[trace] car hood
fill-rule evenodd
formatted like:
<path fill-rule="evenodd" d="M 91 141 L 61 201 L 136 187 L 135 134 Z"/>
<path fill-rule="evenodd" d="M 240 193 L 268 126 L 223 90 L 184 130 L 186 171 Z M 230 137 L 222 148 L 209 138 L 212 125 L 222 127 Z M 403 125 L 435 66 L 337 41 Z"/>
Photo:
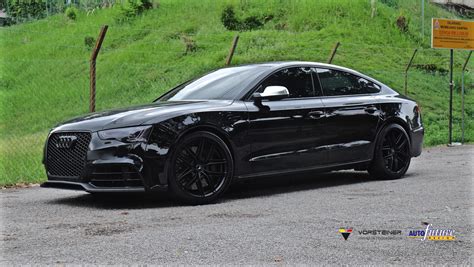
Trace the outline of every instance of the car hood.
<path fill-rule="evenodd" d="M 144 124 L 153 124 L 174 117 L 191 113 L 212 110 L 223 106 L 230 105 L 233 101 L 225 100 L 212 100 L 208 101 L 165 101 L 144 105 L 98 112 L 88 114 L 84 116 L 77 117 L 57 125 L 51 132 L 64 131 L 89 131 L 93 132 L 103 130 L 117 128 L 136 126 Z"/>

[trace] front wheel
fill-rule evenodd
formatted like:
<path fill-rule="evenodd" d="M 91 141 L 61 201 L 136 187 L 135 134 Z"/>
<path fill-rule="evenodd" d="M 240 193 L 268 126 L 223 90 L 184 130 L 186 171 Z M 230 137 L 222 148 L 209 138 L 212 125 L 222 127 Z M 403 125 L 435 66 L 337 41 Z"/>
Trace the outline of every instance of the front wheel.
<path fill-rule="evenodd" d="M 205 204 L 215 200 L 226 190 L 230 183 L 233 175 L 233 162 L 232 155 L 225 142 L 215 134 L 209 132 L 201 131 L 188 135 L 181 139 L 172 153 L 169 166 L 169 184 L 172 191 L 179 200 L 192 204 Z"/>
<path fill-rule="evenodd" d="M 368 170 L 371 176 L 377 179 L 397 179 L 402 177 L 407 171 L 411 161 L 410 146 L 410 141 L 408 135 L 404 129 L 404 128 L 397 124 L 390 124 L 383 129 L 379 136 L 379 138 L 375 148 L 375 153 L 374 158 Z"/>

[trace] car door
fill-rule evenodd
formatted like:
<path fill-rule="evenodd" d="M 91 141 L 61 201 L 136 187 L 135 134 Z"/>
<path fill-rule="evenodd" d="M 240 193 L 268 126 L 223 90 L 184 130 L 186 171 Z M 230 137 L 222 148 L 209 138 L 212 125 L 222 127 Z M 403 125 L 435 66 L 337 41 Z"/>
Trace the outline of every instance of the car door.
<path fill-rule="evenodd" d="M 299 67 L 280 69 L 260 83 L 256 92 L 262 92 L 268 86 L 285 86 L 289 92 L 289 97 L 284 99 L 272 101 L 264 100 L 260 106 L 250 100 L 246 102 L 249 112 L 249 124 L 248 139 L 251 144 L 251 155 L 249 160 L 254 173 L 277 172 L 284 170 L 292 170 L 316 166 L 326 163 L 326 156 L 324 147 L 318 137 L 318 133 L 322 127 L 320 121 L 324 116 L 324 111 L 319 84 L 316 91 L 313 80 L 311 68 Z"/>
<path fill-rule="evenodd" d="M 340 164 L 370 160 L 375 142 L 377 126 L 379 122 L 380 111 L 380 107 L 377 103 L 374 95 L 380 91 L 380 86 L 366 79 L 344 71 L 321 68 L 317 68 L 317 75 L 320 81 L 324 96 L 322 100 L 325 107 L 325 113 L 324 123 L 327 134 L 328 164 Z"/>

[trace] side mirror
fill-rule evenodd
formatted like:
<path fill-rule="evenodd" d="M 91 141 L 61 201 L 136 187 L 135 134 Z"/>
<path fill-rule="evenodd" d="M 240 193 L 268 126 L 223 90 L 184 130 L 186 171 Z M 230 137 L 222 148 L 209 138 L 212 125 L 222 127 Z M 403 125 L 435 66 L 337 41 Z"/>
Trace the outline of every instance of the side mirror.
<path fill-rule="evenodd" d="M 273 100 L 277 100 L 289 97 L 289 92 L 287 88 L 283 86 L 267 86 L 262 93 L 254 93 L 253 96 L 254 100 L 260 102 L 264 99 Z"/>

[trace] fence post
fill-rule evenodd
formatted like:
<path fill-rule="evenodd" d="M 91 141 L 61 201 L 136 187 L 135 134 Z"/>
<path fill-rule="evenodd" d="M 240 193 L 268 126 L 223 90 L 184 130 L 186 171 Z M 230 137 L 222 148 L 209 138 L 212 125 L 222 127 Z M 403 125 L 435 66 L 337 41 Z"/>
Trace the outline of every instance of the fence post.
<path fill-rule="evenodd" d="M 91 112 L 95 112 L 96 96 L 96 60 L 106 34 L 108 27 L 108 25 L 103 25 L 105 26 L 102 26 L 97 40 L 90 59 L 90 92 L 89 111 Z"/>
<path fill-rule="evenodd" d="M 464 85 L 464 76 L 465 70 L 470 59 L 472 52 L 473 51 L 470 51 L 463 66 L 462 71 L 462 85 L 461 98 L 462 120 L 462 131 L 461 144 L 465 143 L 464 142 L 465 124 L 465 111 L 464 102 L 465 104 L 464 97 L 465 92 Z"/>
<path fill-rule="evenodd" d="M 228 66 L 229 66 L 231 62 L 239 39 L 239 35 L 236 35 L 233 40 L 232 45 L 230 49 L 229 53 L 227 57 L 225 65 Z"/>
<path fill-rule="evenodd" d="M 327 62 L 329 63 L 327 64 L 331 64 L 333 60 L 339 46 L 340 46 L 340 42 L 336 42 L 332 50 Z"/>
<path fill-rule="evenodd" d="M 376 14 L 376 0 L 371 0 L 371 18 L 374 18 Z"/>
<path fill-rule="evenodd" d="M 405 96 L 408 96 L 407 82 L 408 76 L 408 70 L 409 70 L 411 66 L 418 49 L 414 49 L 414 51 L 410 60 L 407 66 L 406 65 L 405 74 Z"/>

